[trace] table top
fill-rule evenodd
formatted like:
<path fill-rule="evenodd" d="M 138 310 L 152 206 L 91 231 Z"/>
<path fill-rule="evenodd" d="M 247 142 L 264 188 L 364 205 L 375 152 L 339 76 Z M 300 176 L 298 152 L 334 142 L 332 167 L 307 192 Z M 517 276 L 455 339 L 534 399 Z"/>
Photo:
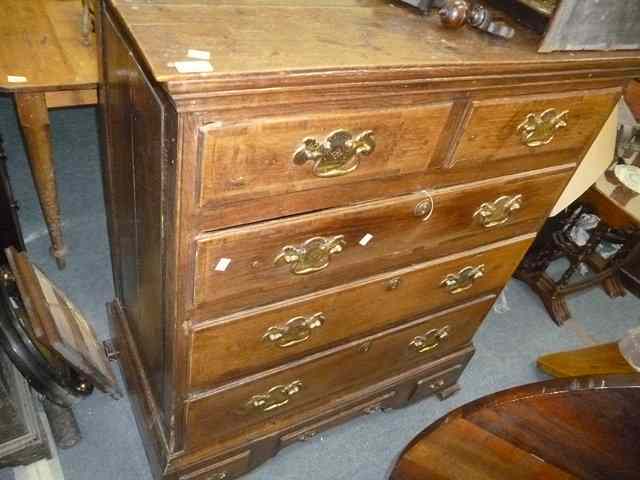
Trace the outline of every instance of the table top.
<path fill-rule="evenodd" d="M 458 30 L 448 30 L 442 27 L 437 15 L 421 16 L 416 10 L 390 0 L 153 0 L 109 0 L 126 25 L 156 80 L 161 82 L 210 79 L 216 80 L 223 77 L 270 73 L 283 76 L 298 73 L 328 71 L 334 75 L 341 70 L 356 71 L 364 69 L 463 67 L 467 73 L 470 67 L 483 67 L 484 74 L 499 73 L 493 66 L 514 65 L 518 68 L 531 70 L 543 63 L 550 69 L 556 64 L 566 69 L 594 62 L 603 67 L 613 60 L 618 68 L 624 65 L 637 69 L 640 64 L 640 51 L 559 53 L 537 54 L 541 37 L 517 25 L 515 37 L 508 42 L 468 27 Z M 212 66 L 209 72 L 179 72 L 175 63 L 208 60 Z M 452 76 L 452 70 L 432 72 L 436 76 Z M 196 55 L 189 56 L 189 50 L 196 50 Z"/>
<path fill-rule="evenodd" d="M 622 210 L 640 226 L 640 194 L 629 189 L 620 182 L 611 169 L 609 169 L 596 181 L 595 188 L 611 200 L 616 206 Z M 634 165 L 640 166 L 640 159 Z"/>
<path fill-rule="evenodd" d="M 98 79 L 95 34 L 90 36 L 91 45 L 86 46 L 82 43 L 81 26 L 82 8 L 80 0 L 0 0 L 0 45 L 0 92 L 67 90 L 96 87 Z"/>
<path fill-rule="evenodd" d="M 518 387 L 481 398 L 452 412 L 427 428 L 414 439 L 401 455 L 391 475 L 390 480 L 420 480 L 427 479 L 450 480 L 555 480 L 598 479 L 637 480 L 640 469 L 640 456 L 638 452 L 640 437 L 640 374 L 572 378 L 547 381 Z"/>

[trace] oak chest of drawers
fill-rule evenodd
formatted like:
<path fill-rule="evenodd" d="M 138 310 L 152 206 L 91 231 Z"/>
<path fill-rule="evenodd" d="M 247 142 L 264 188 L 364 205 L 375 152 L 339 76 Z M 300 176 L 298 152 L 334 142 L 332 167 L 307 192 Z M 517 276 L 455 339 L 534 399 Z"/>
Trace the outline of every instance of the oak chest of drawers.
<path fill-rule="evenodd" d="M 452 393 L 473 351 L 473 336 L 618 99 L 627 79 L 640 74 L 640 60 L 634 52 L 538 56 L 534 34 L 518 29 L 514 41 L 502 42 L 473 31 L 441 31 L 436 20 L 383 0 L 307 1 L 105 0 L 99 20 L 102 77 L 100 94 L 105 144 L 104 175 L 116 296 L 109 308 L 125 374 L 154 474 L 166 480 L 232 479 L 256 467 L 284 447 L 368 411 L 399 407 L 430 395 Z"/>

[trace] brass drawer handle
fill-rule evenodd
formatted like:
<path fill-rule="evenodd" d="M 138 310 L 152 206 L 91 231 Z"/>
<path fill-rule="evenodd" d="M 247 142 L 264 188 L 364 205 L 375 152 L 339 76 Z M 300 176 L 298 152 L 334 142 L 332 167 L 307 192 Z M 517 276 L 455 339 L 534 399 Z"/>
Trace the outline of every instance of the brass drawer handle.
<path fill-rule="evenodd" d="M 568 126 L 568 115 L 569 111 L 567 110 L 558 113 L 555 108 L 550 108 L 540 113 L 529 113 L 523 122 L 517 127 L 517 131 L 520 135 L 521 141 L 524 145 L 531 147 L 537 147 L 549 144 L 553 139 L 557 131 Z"/>
<path fill-rule="evenodd" d="M 321 327 L 326 320 L 325 316 L 321 311 L 309 317 L 299 316 L 291 319 L 282 326 L 273 326 L 269 328 L 263 336 L 263 339 L 273 343 L 279 347 L 284 348 L 290 347 L 300 343 L 304 342 L 310 338 L 313 329 Z"/>
<path fill-rule="evenodd" d="M 212 474 L 212 475 L 207 477 L 206 480 L 226 480 L 228 476 L 227 472 L 225 471 L 221 472 L 220 472 Z"/>
<path fill-rule="evenodd" d="M 469 266 L 463 268 L 457 273 L 451 273 L 445 276 L 440 285 L 446 288 L 450 294 L 457 294 L 469 289 L 473 286 L 475 280 L 479 279 L 484 276 L 485 270 L 485 265 L 482 264 L 475 267 Z"/>
<path fill-rule="evenodd" d="M 445 384 L 445 380 L 441 378 L 434 382 L 429 384 L 429 388 L 433 391 L 441 389 Z"/>
<path fill-rule="evenodd" d="M 312 439 L 317 435 L 317 431 L 311 431 L 300 434 L 296 439 L 296 441 L 305 442 L 306 442 Z"/>
<path fill-rule="evenodd" d="M 244 414 L 252 413 L 256 411 L 261 412 L 269 412 L 287 405 L 292 397 L 300 392 L 303 387 L 301 380 L 296 380 L 286 385 L 277 385 L 269 389 L 266 393 L 255 395 L 246 403 L 239 413 Z"/>
<path fill-rule="evenodd" d="M 450 329 L 449 324 L 439 329 L 432 329 L 422 335 L 416 337 L 410 342 L 410 346 L 419 353 L 424 353 L 436 349 L 448 338 Z"/>
<path fill-rule="evenodd" d="M 344 235 L 338 235 L 330 238 L 320 237 L 315 237 L 308 240 L 299 246 L 288 245 L 282 248 L 280 253 L 275 257 L 274 264 L 276 265 L 283 261 L 291 266 L 290 270 L 292 274 L 302 275 L 318 271 L 326 268 L 329 264 L 331 254 L 341 253 L 346 245 Z"/>
<path fill-rule="evenodd" d="M 523 201 L 523 194 L 517 194 L 512 196 L 501 196 L 494 201 L 484 203 L 477 209 L 473 215 L 474 220 L 485 228 L 489 228 L 507 223 L 511 218 L 514 212 L 521 209 Z"/>
<path fill-rule="evenodd" d="M 360 156 L 369 156 L 375 149 L 376 144 L 372 131 L 366 131 L 355 137 L 350 132 L 341 129 L 333 132 L 321 143 L 314 138 L 307 138 L 303 140 L 303 145 L 294 153 L 293 162 L 297 165 L 302 165 L 309 161 L 313 162 L 312 173 L 319 177 L 333 177 L 345 175 L 357 169 L 360 162 Z"/>

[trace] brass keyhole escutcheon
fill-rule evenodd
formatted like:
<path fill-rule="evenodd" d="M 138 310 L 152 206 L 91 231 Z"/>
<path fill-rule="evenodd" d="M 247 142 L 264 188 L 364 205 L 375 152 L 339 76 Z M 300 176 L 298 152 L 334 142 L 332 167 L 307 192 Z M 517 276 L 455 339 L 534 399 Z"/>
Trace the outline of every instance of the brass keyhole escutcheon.
<path fill-rule="evenodd" d="M 368 341 L 360 345 L 359 350 L 362 353 L 367 353 L 371 349 L 372 343 L 371 341 Z"/>
<path fill-rule="evenodd" d="M 417 203 L 414 209 L 414 215 L 419 218 L 421 218 L 424 223 L 430 218 L 433 213 L 434 207 L 434 202 L 432 197 L 428 192 L 424 191 L 423 194 L 428 197 Z"/>

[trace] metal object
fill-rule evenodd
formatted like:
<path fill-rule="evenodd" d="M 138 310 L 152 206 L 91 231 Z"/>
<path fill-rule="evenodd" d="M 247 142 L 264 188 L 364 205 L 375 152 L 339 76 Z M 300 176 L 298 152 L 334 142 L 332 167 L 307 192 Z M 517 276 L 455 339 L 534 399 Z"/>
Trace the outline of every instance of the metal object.
<path fill-rule="evenodd" d="M 298 165 L 302 165 L 309 161 L 313 162 L 313 174 L 319 177 L 332 177 L 345 175 L 357 169 L 359 165 L 361 156 L 369 156 L 375 149 L 376 144 L 372 131 L 366 131 L 355 137 L 349 132 L 345 130 L 338 130 L 330 134 L 321 144 L 314 138 L 307 138 L 303 141 L 303 145 L 294 153 L 293 162 Z"/>
<path fill-rule="evenodd" d="M 368 341 L 360 345 L 359 350 L 362 353 L 366 353 L 370 350 L 372 345 L 372 341 Z"/>
<path fill-rule="evenodd" d="M 0 470 L 19 465 L 26 465 L 51 456 L 50 443 L 44 426 L 43 417 L 39 412 L 39 401 L 26 380 L 4 354 L 0 350 Z"/>
<path fill-rule="evenodd" d="M 3 284 L 7 284 L 11 282 L 15 282 L 15 278 L 12 273 L 8 268 L 4 266 L 0 266 L 0 280 Z"/>
<path fill-rule="evenodd" d="M 82 7 L 81 27 L 82 41 L 85 46 L 90 46 L 90 33 L 95 30 L 95 13 L 96 9 L 94 4 L 95 0 L 82 0 Z"/>
<path fill-rule="evenodd" d="M 440 379 L 436 381 L 428 385 L 431 390 L 437 390 L 441 388 L 445 385 L 445 383 L 444 379 Z"/>
<path fill-rule="evenodd" d="M 471 288 L 476 280 L 482 278 L 485 272 L 485 265 L 482 264 L 475 267 L 469 266 L 463 268 L 457 273 L 451 273 L 445 276 L 441 283 L 441 286 L 446 288 L 451 294 L 457 294 L 462 292 Z"/>
<path fill-rule="evenodd" d="M 383 413 L 384 411 L 383 407 L 379 404 L 375 404 L 377 405 L 372 405 L 365 408 L 364 411 L 365 415 L 370 415 L 374 414 Z"/>
<path fill-rule="evenodd" d="M 521 3 L 525 5 L 539 13 L 547 17 L 551 17 L 556 9 L 559 0 L 517 0 Z"/>
<path fill-rule="evenodd" d="M 401 277 L 396 277 L 389 280 L 385 283 L 385 286 L 386 290 L 391 291 L 397 289 L 400 285 L 401 281 Z"/>
<path fill-rule="evenodd" d="M 616 141 L 616 155 L 618 160 L 629 164 L 635 160 L 636 155 L 640 154 L 640 124 L 635 125 L 621 125 L 618 127 Z"/>
<path fill-rule="evenodd" d="M 114 346 L 113 341 L 110 339 L 102 342 L 105 353 L 106 358 L 111 362 L 118 360 L 120 353 L 118 349 Z"/>
<path fill-rule="evenodd" d="M 290 272 L 297 275 L 302 275 L 322 270 L 329 265 L 331 255 L 341 253 L 346 245 L 344 235 L 338 235 L 330 238 L 320 237 L 315 237 L 308 240 L 299 246 L 284 246 L 274 260 L 274 266 L 283 261 L 291 266 Z"/>
<path fill-rule="evenodd" d="M 299 393 L 303 387 L 303 383 L 300 380 L 296 380 L 286 385 L 277 385 L 271 388 L 264 394 L 254 395 L 244 406 L 238 413 L 245 414 L 257 411 L 264 412 L 268 412 L 282 407 L 290 402 L 291 397 Z"/>
<path fill-rule="evenodd" d="M 310 440 L 314 438 L 317 434 L 316 430 L 303 433 L 296 438 L 297 441 L 305 442 Z"/>
<path fill-rule="evenodd" d="M 414 207 L 414 215 L 417 217 L 422 218 L 423 223 L 424 222 L 428 221 L 432 214 L 433 214 L 434 206 L 433 198 L 431 196 L 427 191 L 422 192 L 428 197 L 421 201 Z"/>
<path fill-rule="evenodd" d="M 466 24 L 495 36 L 507 39 L 511 39 L 515 33 L 514 29 L 502 21 L 496 20 L 486 6 L 476 3 L 471 4 L 466 0 L 450 0 L 439 10 L 439 14 L 442 24 L 448 28 L 460 28 Z"/>
<path fill-rule="evenodd" d="M 474 212 L 473 216 L 474 220 L 485 228 L 489 228 L 504 224 L 510 220 L 514 212 L 522 207 L 523 194 L 517 194 L 512 196 L 501 196 L 494 201 L 484 203 Z"/>
<path fill-rule="evenodd" d="M 540 113 L 529 113 L 523 122 L 519 124 L 516 130 L 520 135 L 522 143 L 533 148 L 549 144 L 554 138 L 557 131 L 568 126 L 568 115 L 569 111 L 567 110 L 558 113 L 555 108 L 550 108 Z"/>
<path fill-rule="evenodd" d="M 439 8 L 445 4 L 447 0 L 402 0 L 403 2 L 413 6 L 417 8 L 424 14 L 429 14 L 432 9 Z"/>
<path fill-rule="evenodd" d="M 50 423 L 51 429 L 56 445 L 62 449 L 67 449 L 72 447 L 79 443 L 82 438 L 77 421 L 71 408 L 60 406 L 44 398 L 42 404 Z"/>
<path fill-rule="evenodd" d="M 448 338 L 450 329 L 449 325 L 447 325 L 438 329 L 431 329 L 424 334 L 416 337 L 410 342 L 410 346 L 419 353 L 424 353 L 438 348 L 444 340 Z"/>
<path fill-rule="evenodd" d="M 298 316 L 291 319 L 282 326 L 271 326 L 264 335 L 263 339 L 273 343 L 279 347 L 284 348 L 290 347 L 306 341 L 311 337 L 312 330 L 320 327 L 324 324 L 326 317 L 321 311 L 309 317 Z"/>
<path fill-rule="evenodd" d="M 92 388 L 80 374 L 68 366 L 59 355 L 37 340 L 30 328 L 30 324 L 15 283 L 12 276 L 5 275 L 0 285 L 0 345 L 4 350 L 11 361 L 28 381 L 32 387 L 52 402 L 65 407 L 70 406 L 91 392 Z"/>
<path fill-rule="evenodd" d="M 11 245 L 20 250 L 24 250 L 25 246 L 18 217 L 19 206 L 15 199 L 12 191 L 7 168 L 8 160 L 4 152 L 3 139 L 0 132 L 0 248 L 0 267 L 1 269 L 8 261 L 3 249 Z"/>
<path fill-rule="evenodd" d="M 635 50 L 640 48 L 640 3 L 636 0 L 563 0 L 559 1 L 540 47 L 539 52 L 548 52 L 562 50 Z"/>
<path fill-rule="evenodd" d="M 224 480 L 228 478 L 228 474 L 225 470 L 221 472 L 217 472 L 209 475 L 207 477 L 203 477 L 203 480 Z"/>

